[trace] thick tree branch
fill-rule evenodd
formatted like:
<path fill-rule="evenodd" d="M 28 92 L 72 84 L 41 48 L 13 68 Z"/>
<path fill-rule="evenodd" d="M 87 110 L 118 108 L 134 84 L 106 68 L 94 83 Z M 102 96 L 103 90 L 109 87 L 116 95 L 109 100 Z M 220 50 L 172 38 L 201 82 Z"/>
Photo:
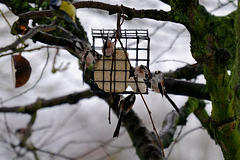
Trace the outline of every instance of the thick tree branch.
<path fill-rule="evenodd" d="M 91 48 L 90 44 L 85 41 L 81 40 L 77 37 L 76 37 L 69 32 L 63 28 L 59 26 L 57 26 L 53 24 L 54 25 L 44 25 L 38 26 L 28 30 L 28 32 L 19 39 L 18 39 L 14 42 L 6 47 L 0 48 L 0 53 L 6 51 L 10 50 L 14 50 L 14 52 L 17 52 L 24 51 L 24 49 L 28 46 L 26 45 L 25 47 L 21 48 L 15 48 L 21 43 L 25 43 L 23 42 L 29 38 L 31 38 L 34 42 L 38 41 L 45 44 L 59 46 L 63 47 L 67 50 L 68 50 L 70 54 L 71 54 L 77 58 L 81 58 L 80 55 L 82 52 L 88 49 L 92 49 Z M 45 32 L 50 30 L 54 30 L 57 28 L 58 33 L 61 33 L 62 37 L 53 36 L 52 34 Z M 78 42 L 78 46 L 82 46 L 82 48 L 78 48 L 76 51 L 76 46 Z"/>
<path fill-rule="evenodd" d="M 214 139 L 214 135 L 213 131 L 211 127 L 211 119 L 207 112 L 206 113 L 205 106 L 200 106 L 199 108 L 194 111 L 195 116 L 198 118 L 202 125 L 202 128 L 203 126 L 206 130 L 207 128 L 208 133 L 212 139 Z"/>
<path fill-rule="evenodd" d="M 95 95 L 92 91 L 88 90 L 83 92 L 79 92 L 63 96 L 55 98 L 49 100 L 39 99 L 34 103 L 24 106 L 3 107 L 0 108 L 0 112 L 11 113 L 24 113 L 31 114 L 37 111 L 38 109 L 43 108 L 50 107 L 67 103 L 71 104 L 75 104 L 76 103 L 80 100 L 84 98 L 89 98 Z M 165 83 L 167 90 L 168 93 L 176 94 L 181 95 L 186 95 L 192 97 L 196 97 L 202 99 L 208 99 L 210 98 L 209 93 L 205 91 L 206 88 L 204 84 L 199 84 L 188 82 L 170 79 L 166 79 Z M 96 95 L 108 101 L 107 97 L 109 97 L 107 93 L 100 92 Z M 114 105 L 110 104 L 113 109 Z M 115 97 L 119 98 L 119 95 Z M 117 99 L 116 100 L 118 103 Z"/>
<path fill-rule="evenodd" d="M 90 48 L 89 47 L 85 47 L 86 42 L 82 41 L 81 40 L 77 38 L 73 39 L 69 39 L 61 37 L 53 36 L 52 34 L 39 32 L 33 38 L 32 37 L 33 41 L 37 41 L 50 45 L 60 46 L 65 48 L 65 49 L 69 51 L 69 53 L 76 57 L 76 58 L 80 58 L 80 53 L 77 53 L 75 49 L 76 43 L 77 42 L 81 43 L 82 46 L 85 46 L 82 49 L 83 52 L 86 48 Z"/>
<path fill-rule="evenodd" d="M 173 141 L 173 137 L 176 131 L 177 125 L 185 125 L 187 117 L 193 112 L 194 112 L 200 108 L 204 108 L 205 106 L 205 104 L 203 100 L 201 100 L 194 98 L 189 98 L 188 100 L 183 107 L 180 108 L 180 116 L 177 112 L 173 111 L 167 114 L 163 122 L 163 127 L 159 133 L 160 137 L 164 147 L 167 148 Z"/>
<path fill-rule="evenodd" d="M 157 160 L 164 160 L 160 145 L 160 144 L 154 132 L 149 132 L 149 130 L 142 124 L 141 120 L 137 115 L 136 113 L 131 110 L 124 118 L 123 121 L 124 125 L 126 128 L 132 141 L 134 146 L 135 146 L 137 154 L 141 160 L 150 160 L 148 159 Z"/>
<path fill-rule="evenodd" d="M 145 9 L 137 10 L 135 8 L 131 8 L 121 5 L 122 6 L 117 5 L 113 5 L 101 2 L 89 1 L 80 1 L 82 2 L 77 2 L 73 4 L 76 8 L 91 8 L 104 10 L 109 12 L 110 15 L 113 14 L 121 13 L 125 15 L 127 19 L 138 18 L 148 18 L 156 20 L 170 21 L 171 19 L 170 12 L 166 12 L 162 10 Z M 19 14 L 19 21 L 21 21 L 25 22 L 30 19 L 32 19 L 34 20 L 43 18 L 52 17 L 53 15 L 50 10 L 44 10 L 42 11 L 30 11 Z"/>
<path fill-rule="evenodd" d="M 123 122 L 132 140 L 134 146 L 136 147 L 137 153 L 141 160 L 150 159 L 156 160 L 163 159 L 159 143 L 156 136 L 153 132 L 149 132 L 147 128 L 143 125 L 140 119 L 135 112 L 131 110 L 128 114 L 124 117 Z M 200 100 L 193 98 L 189 98 L 188 102 L 180 109 L 180 115 L 174 111 L 170 112 L 166 117 L 163 123 L 164 125 L 162 129 L 159 134 L 162 142 L 165 148 L 167 148 L 172 142 L 173 141 L 173 137 L 175 133 L 177 125 L 185 125 L 187 117 L 198 108 L 206 105 L 205 104 L 202 100 Z"/>
<path fill-rule="evenodd" d="M 38 109 L 44 108 L 51 107 L 58 105 L 69 103 L 70 104 L 74 104 L 78 102 L 80 100 L 84 98 L 89 98 L 95 95 L 89 90 L 87 90 L 87 91 L 75 93 L 59 97 L 55 98 L 49 100 L 39 99 L 34 103 L 24 106 L 5 107 L 1 107 L 0 110 L 0 112 L 5 113 L 20 113 L 31 114 L 35 113 Z"/>
<path fill-rule="evenodd" d="M 17 15 L 19 16 L 19 20 L 17 20 L 21 23 L 26 22 L 31 19 L 36 20 L 44 18 L 50 18 L 54 16 L 54 14 L 49 10 L 43 10 L 41 11 L 30 11 Z"/>
<path fill-rule="evenodd" d="M 136 147 L 138 156 L 142 159 L 150 159 L 148 158 L 157 159 L 163 159 L 159 143 L 154 133 L 148 131 L 142 123 L 138 116 L 131 110 L 125 117 L 123 121 L 127 129 L 135 147 Z M 24 113 L 31 114 L 36 113 L 37 110 L 43 108 L 50 107 L 67 103 L 71 104 L 75 104 L 80 100 L 84 98 L 89 98 L 95 95 L 89 90 L 87 91 L 81 92 L 55 98 L 48 100 L 39 99 L 38 101 L 32 104 L 24 106 L 17 106 L 8 108 L 4 107 L 0 108 L 0 112 L 5 112 Z M 191 98 L 185 106 L 181 108 L 180 116 L 174 112 L 171 112 L 166 118 L 164 127 L 160 134 L 165 146 L 168 146 L 172 139 L 171 135 L 174 135 L 176 125 L 185 124 L 187 116 L 195 110 L 199 103 L 197 103 L 198 100 Z M 119 95 L 113 96 L 111 107 L 116 109 L 118 104 L 119 99 Z M 108 94 L 100 94 L 96 96 L 98 96 L 108 101 Z"/>
<path fill-rule="evenodd" d="M 125 116 L 124 121 L 124 122 L 128 127 L 126 128 L 130 128 L 130 136 L 133 137 L 133 142 L 137 149 L 137 153 L 140 158 L 143 159 L 147 159 L 152 158 L 150 159 L 157 160 L 161 159 L 163 160 L 159 142 L 154 133 L 150 133 L 143 125 L 141 121 L 133 111 L 131 111 Z M 80 100 L 84 98 L 89 98 L 95 95 L 89 90 L 84 92 L 78 93 L 76 93 L 51 99 L 52 100 L 46 100 L 40 99 L 36 102 L 32 104 L 24 106 L 20 106 L 10 107 L 11 108 L 4 107 L 0 108 L 0 112 L 11 113 L 24 113 L 31 114 L 36 113 L 37 110 L 43 108 L 50 107 L 67 103 L 71 104 L 75 104 L 76 103 Z M 118 105 L 118 103 L 120 96 L 118 95 L 114 95 L 111 102 L 111 106 L 116 109 Z M 108 94 L 98 94 L 97 96 L 106 100 L 107 102 L 109 97 Z M 134 127 L 136 123 L 139 128 Z M 131 129 L 135 130 L 132 132 L 138 132 L 136 133 L 132 133 Z"/>
<path fill-rule="evenodd" d="M 178 79 L 183 79 L 183 78 L 187 80 L 196 79 L 198 75 L 203 74 L 203 65 L 201 64 L 197 64 L 195 65 L 187 65 L 183 67 L 179 68 L 174 71 L 169 71 L 171 72 L 164 73 L 165 77 L 177 78 Z"/>
<path fill-rule="evenodd" d="M 125 15 L 127 19 L 138 18 L 148 18 L 156 20 L 160 20 L 169 21 L 171 20 L 171 17 L 169 13 L 162 10 L 149 10 L 151 9 L 146 10 L 142 9 L 143 10 L 136 10 L 135 8 L 131 8 L 121 5 L 122 6 L 116 5 L 112 5 L 105 3 L 101 2 L 87 1 L 83 1 L 74 3 L 75 8 L 92 8 L 104 10 L 109 12 L 110 16 L 112 14 L 121 13 Z"/>
<path fill-rule="evenodd" d="M 210 100 L 210 95 L 207 89 L 205 84 L 202 84 L 185 81 L 168 78 L 165 79 L 165 84 L 167 92 L 168 93 L 179 95 L 183 95 L 191 97 L 193 97 L 201 99 Z"/>

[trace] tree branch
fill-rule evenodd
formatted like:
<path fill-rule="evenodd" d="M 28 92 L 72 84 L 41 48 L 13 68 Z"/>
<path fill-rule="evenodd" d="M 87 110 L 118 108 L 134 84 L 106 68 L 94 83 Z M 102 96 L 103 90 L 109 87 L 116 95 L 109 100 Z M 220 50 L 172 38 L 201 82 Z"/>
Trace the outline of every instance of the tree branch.
<path fill-rule="evenodd" d="M 133 110 L 130 110 L 127 115 L 126 114 L 123 120 L 124 126 L 125 126 L 132 141 L 134 146 L 135 146 L 137 154 L 141 160 L 150 160 L 148 159 L 157 160 L 164 160 L 163 155 L 160 144 L 154 132 L 149 132 L 149 130 L 142 124 L 141 120 Z"/>
<path fill-rule="evenodd" d="M 174 135 L 176 131 L 177 125 L 185 125 L 187 117 L 193 112 L 194 112 L 199 108 L 204 108 L 205 106 L 205 102 L 202 100 L 201 100 L 194 98 L 189 98 L 188 100 L 183 107 L 180 108 L 180 115 L 175 111 L 173 111 L 167 114 L 163 122 L 163 127 L 159 133 L 161 140 L 163 144 L 164 148 L 166 148 L 172 143 Z"/>
<path fill-rule="evenodd" d="M 122 6 L 116 5 L 112 5 L 105 3 L 101 2 L 87 1 L 83 1 L 74 3 L 75 8 L 92 8 L 104 10 L 109 12 L 109 14 L 123 13 L 129 21 L 130 20 L 134 18 L 148 18 L 158 20 L 162 20 L 167 21 L 171 20 L 171 16 L 168 14 L 171 12 L 166 12 L 162 10 L 143 10 L 145 9 L 138 10 L 134 9 L 136 8 L 131 8 L 121 5 Z"/>
<path fill-rule="evenodd" d="M 179 95 L 183 95 L 191 97 L 193 97 L 201 99 L 210 100 L 210 95 L 207 89 L 205 84 L 202 84 L 185 81 L 173 79 L 171 78 L 165 78 L 165 84 L 167 92 L 168 93 Z"/>
<path fill-rule="evenodd" d="M 55 15 L 49 10 L 45 10 L 41 11 L 29 11 L 25 13 L 23 13 L 19 15 L 19 19 L 14 23 L 17 23 L 19 25 L 23 25 L 28 26 L 28 22 L 31 18 L 36 23 L 40 22 L 41 25 L 42 23 L 42 19 L 45 18 L 45 23 L 51 23 L 49 22 L 51 21 L 47 20 Z M 80 32 L 78 32 L 74 29 L 73 28 L 71 24 L 67 23 L 66 22 L 66 26 L 64 25 L 67 28 L 75 34 L 75 37 L 81 38 L 84 41 L 88 41 L 87 35 L 84 29 L 79 20 L 76 20 L 76 22 L 80 30 Z M 59 31 L 61 32 L 55 32 L 55 35 L 62 36 L 63 38 L 62 32 L 64 32 L 65 31 L 61 31 L 62 29 Z M 61 23 L 62 25 L 65 24 L 65 21 L 60 21 L 63 23 Z M 71 34 L 70 31 L 69 33 Z"/>
<path fill-rule="evenodd" d="M 41 11 L 29 11 L 18 15 L 19 17 L 18 21 L 21 23 L 25 23 L 28 22 L 29 19 L 38 20 L 36 19 L 49 18 L 54 16 L 54 14 L 49 10 L 43 10 Z"/>
<path fill-rule="evenodd" d="M 43 108 L 45 108 L 50 107 L 67 103 L 71 104 L 75 104 L 76 103 L 80 100 L 84 98 L 89 98 L 95 95 L 89 90 L 87 90 L 87 91 L 75 93 L 59 97 L 55 98 L 49 100 L 39 99 L 34 103 L 24 106 L 5 107 L 1 107 L 0 110 L 0 112 L 5 113 L 18 113 L 31 114 L 35 113 L 38 109 Z"/>
<path fill-rule="evenodd" d="M 149 132 L 149 130 L 142 124 L 141 120 L 133 110 L 132 110 L 124 117 L 123 122 L 137 151 L 136 151 L 138 155 L 141 160 L 150 159 L 156 160 L 163 159 L 159 143 L 156 136 L 153 132 Z M 198 108 L 204 106 L 206 106 L 205 105 L 204 101 L 193 98 L 189 98 L 189 99 L 183 107 L 181 107 L 180 111 L 180 115 L 174 111 L 170 112 L 166 117 L 163 123 L 164 124 L 162 129 L 159 134 L 162 142 L 164 146 L 164 148 L 166 148 L 172 143 L 174 134 L 175 134 L 177 125 L 185 125 L 187 117 Z"/>
<path fill-rule="evenodd" d="M 54 25 L 43 25 L 35 27 L 31 29 L 24 35 L 20 38 L 16 40 L 16 41 L 9 45 L 5 47 L 1 48 L 0 47 L 0 52 L 2 52 L 10 50 L 15 50 L 19 44 L 24 42 L 26 40 L 33 37 L 36 34 L 41 31 L 46 32 L 52 31 L 52 30 L 56 29 L 56 25 L 52 24 Z"/>
<path fill-rule="evenodd" d="M 170 21 L 171 19 L 170 12 L 166 12 L 162 10 L 153 10 L 149 9 L 143 10 L 145 9 L 137 10 L 135 8 L 131 8 L 121 5 L 122 6 L 117 5 L 113 5 L 101 2 L 89 1 L 82 1 L 80 2 L 76 2 L 72 4 L 77 8 L 92 8 L 104 10 L 109 12 L 109 14 L 123 13 L 128 19 L 137 18 L 148 18 L 158 20 Z M 52 17 L 53 15 L 50 10 L 36 11 L 29 11 L 30 6 L 28 6 L 24 8 L 26 8 L 26 11 L 15 11 L 13 12 L 20 16 L 19 17 L 19 18 L 25 21 L 31 19 L 38 19 L 46 17 Z M 11 8 L 14 8 L 14 6 L 11 2 L 10 4 L 9 1 L 4 0 L 4 4 Z M 18 9 L 16 6 L 15 8 Z"/>
<path fill-rule="evenodd" d="M 77 38 L 73 39 L 69 39 L 61 37 L 53 36 L 52 34 L 39 32 L 37 35 L 32 38 L 34 42 L 35 41 L 38 41 L 42 43 L 44 43 L 50 45 L 60 46 L 65 48 L 65 49 L 69 51 L 69 53 L 76 57 L 76 58 L 80 58 L 80 53 L 77 53 L 75 49 L 76 42 L 82 43 L 81 44 L 81 46 L 87 46 L 82 44 L 87 42 L 81 41 L 81 40 Z M 84 51 L 87 48 L 85 47 L 81 49 Z"/>
<path fill-rule="evenodd" d="M 195 116 L 198 118 L 202 125 L 202 128 L 203 126 L 206 130 L 207 128 L 208 133 L 213 140 L 214 138 L 214 134 L 212 129 L 211 128 L 211 124 L 210 126 L 211 122 L 211 119 L 205 109 L 205 106 L 200 106 L 199 108 L 194 111 Z"/>
<path fill-rule="evenodd" d="M 136 147 L 138 156 L 142 159 L 163 159 L 161 150 L 159 142 L 157 138 L 153 132 L 149 132 L 146 128 L 142 123 L 139 117 L 131 110 L 125 117 L 123 121 L 127 129 L 135 147 Z M 24 106 L 19 106 L 8 108 L 4 107 L 0 108 L 0 112 L 6 112 L 25 113 L 29 114 L 36 113 L 37 110 L 43 108 L 59 105 L 66 103 L 73 104 L 77 103 L 80 100 L 84 98 L 89 98 L 95 95 L 90 90 L 82 92 L 72 94 L 51 99 L 52 100 L 46 100 L 40 99 L 36 102 L 32 104 Z M 174 112 L 169 113 L 165 120 L 165 124 L 164 127 L 160 133 L 162 141 L 163 141 L 166 148 L 172 140 L 171 134 L 173 136 L 175 132 L 175 126 L 181 124 L 185 124 L 187 116 L 195 110 L 199 103 L 197 99 L 190 98 L 184 107 L 182 107 L 180 112 L 180 116 Z M 111 105 L 113 109 L 117 109 L 119 99 L 119 95 L 114 95 L 110 105 Z M 103 99 L 108 100 L 108 94 L 100 94 L 96 95 Z"/>
<path fill-rule="evenodd" d="M 41 108 L 45 108 L 63 104 L 67 103 L 71 104 L 75 104 L 76 103 L 80 100 L 84 98 L 89 98 L 95 95 L 99 96 L 99 97 L 104 99 L 107 101 L 108 96 L 109 94 L 101 92 L 97 93 L 99 94 L 94 94 L 92 91 L 88 90 L 83 92 L 79 92 L 63 96 L 55 98 L 49 100 L 39 99 L 34 103 L 24 106 L 3 107 L 0 108 L 0 112 L 11 113 L 22 113 L 31 114 L 35 112 L 39 109 Z M 206 89 L 205 85 L 203 84 L 199 84 L 188 82 L 170 79 L 165 79 L 165 84 L 167 89 L 167 93 L 171 93 L 181 95 L 186 95 L 192 97 L 196 97 L 202 99 L 210 99 L 209 93 L 205 91 Z M 112 108 L 116 107 L 114 105 L 110 104 Z M 117 96 L 113 96 L 113 98 L 115 97 L 119 98 L 119 96 L 115 95 Z M 118 98 L 114 100 L 118 103 Z"/>
<path fill-rule="evenodd" d="M 194 65 L 187 65 L 183 67 L 179 68 L 174 71 L 171 71 L 163 74 L 167 77 L 168 77 L 180 79 L 184 79 L 183 78 L 187 80 L 196 79 L 198 75 L 203 74 L 203 65 L 201 64 L 198 64 Z"/>

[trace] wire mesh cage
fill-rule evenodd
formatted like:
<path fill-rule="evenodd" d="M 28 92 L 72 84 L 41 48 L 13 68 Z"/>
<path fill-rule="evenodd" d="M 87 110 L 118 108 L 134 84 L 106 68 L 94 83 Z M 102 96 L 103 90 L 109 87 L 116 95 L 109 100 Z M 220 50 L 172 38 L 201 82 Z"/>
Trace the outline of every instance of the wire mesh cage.
<path fill-rule="evenodd" d="M 105 92 L 118 93 L 129 93 L 131 92 L 147 94 L 148 93 L 148 89 L 144 80 L 142 79 L 137 79 L 137 84 L 133 76 L 135 66 L 136 67 L 139 65 L 144 65 L 149 67 L 150 49 L 150 40 L 147 29 L 121 29 L 118 34 L 119 40 L 120 41 L 116 41 L 116 49 L 115 56 L 107 57 L 103 56 L 100 60 L 96 62 L 94 70 L 94 75 L 93 80 L 95 84 L 97 84 L 98 88 Z M 108 38 L 114 41 L 116 37 L 117 30 L 113 29 L 92 29 L 93 49 L 99 53 L 102 53 L 103 40 Z"/>

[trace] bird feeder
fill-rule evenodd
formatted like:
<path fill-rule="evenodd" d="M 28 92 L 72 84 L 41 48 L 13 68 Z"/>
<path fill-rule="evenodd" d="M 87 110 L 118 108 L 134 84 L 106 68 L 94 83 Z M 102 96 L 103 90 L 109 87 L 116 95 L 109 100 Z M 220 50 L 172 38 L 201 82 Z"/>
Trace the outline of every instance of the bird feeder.
<path fill-rule="evenodd" d="M 118 36 L 120 40 L 116 40 L 116 53 L 110 57 L 106 57 L 102 56 L 102 58 L 95 63 L 93 80 L 95 85 L 97 85 L 99 89 L 105 92 L 117 93 L 128 93 L 132 92 L 146 94 L 148 93 L 148 90 L 144 80 L 140 79 L 136 79 L 137 81 L 138 87 L 136 86 L 136 82 L 133 76 L 134 70 L 132 69 L 140 65 L 144 65 L 149 67 L 150 45 L 150 39 L 148 34 L 148 30 L 144 29 L 120 29 Z M 116 34 L 116 29 L 92 29 L 93 49 L 98 52 L 102 54 L 103 39 L 111 38 L 115 42 Z M 92 91 L 97 92 L 96 89 Z"/>

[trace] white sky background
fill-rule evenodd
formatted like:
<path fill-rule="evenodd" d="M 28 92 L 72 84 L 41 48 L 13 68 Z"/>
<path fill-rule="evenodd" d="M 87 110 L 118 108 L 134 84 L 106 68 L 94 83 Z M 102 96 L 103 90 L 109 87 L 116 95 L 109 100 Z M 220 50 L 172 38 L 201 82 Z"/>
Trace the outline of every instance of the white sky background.
<path fill-rule="evenodd" d="M 112 113 L 112 123 L 110 126 L 107 119 L 108 111 L 108 107 L 104 101 L 95 97 L 81 101 L 75 105 L 65 105 L 59 106 L 49 109 L 43 109 L 38 111 L 37 120 L 32 129 L 37 129 L 41 127 L 48 126 L 49 128 L 33 132 L 31 140 L 37 147 L 54 152 L 59 152 L 68 156 L 83 156 L 82 160 L 113 159 L 125 159 L 138 160 L 138 158 L 125 129 L 122 126 L 120 137 L 116 139 L 112 139 L 112 135 L 116 126 L 117 120 L 116 116 Z M 51 73 L 52 61 L 56 51 L 50 48 L 50 56 L 49 61 L 42 78 L 34 88 L 21 96 L 13 99 L 2 104 L 2 106 L 15 106 L 27 104 L 35 102 L 37 98 L 42 98 L 49 99 L 54 97 L 88 89 L 87 85 L 82 86 L 82 73 L 78 68 L 77 59 L 62 49 L 57 59 L 56 66 L 70 62 L 69 68 L 63 72 Z M 158 57 L 158 60 L 178 60 L 193 64 L 195 62 L 190 53 L 190 39 L 188 31 L 182 25 L 145 19 L 132 19 L 134 20 L 124 22 L 122 28 L 139 29 L 148 29 L 151 40 L 151 59 L 150 63 Z M 182 160 L 223 159 L 220 149 L 210 138 L 205 130 L 198 130 L 189 134 L 178 143 L 175 146 L 170 157 L 171 160 L 177 159 Z M 32 67 L 32 74 L 29 81 L 25 86 L 15 89 L 12 81 L 10 56 L 0 57 L 0 97 L 3 102 L 14 96 L 26 90 L 35 84 L 39 77 L 43 67 L 46 62 L 47 52 L 46 48 L 35 52 L 23 53 L 23 56 L 29 60 Z M 80 19 L 83 26 L 88 33 L 89 41 L 92 42 L 91 35 L 91 28 L 116 28 L 116 15 L 110 15 L 106 12 L 93 9 L 77 9 L 77 15 Z M 161 129 L 163 120 L 166 114 L 173 109 L 167 100 L 160 95 L 151 92 L 144 96 L 151 110 L 157 129 Z M 157 9 L 170 10 L 169 6 L 157 0 L 142 1 L 126 0 L 103 0 L 102 2 L 113 4 L 121 4 L 138 9 Z M 0 143 L 1 147 L 0 152 L 0 159 L 6 160 L 14 158 L 15 154 L 8 144 L 1 142 L 2 141 L 9 141 L 6 129 L 3 115 L 1 113 L 0 118 L 0 130 L 5 135 L 0 135 Z M 30 116 L 18 114 L 7 114 L 7 120 L 11 131 L 14 133 L 16 129 L 26 126 Z M 0 15 L 0 34 L 1 42 L 0 47 L 6 46 L 15 40 L 15 37 L 9 34 L 10 30 L 7 25 L 4 19 Z M 139 115 L 146 126 L 151 132 L 152 128 L 148 114 L 140 97 L 137 95 L 137 100 L 133 108 Z M 183 66 L 186 64 L 168 61 L 168 62 L 153 63 L 150 67 L 151 71 L 159 70 L 166 72 Z M 199 121 L 192 115 L 190 115 L 187 124 L 183 129 L 182 134 L 201 125 Z M 230 4 L 213 12 L 213 14 L 221 16 L 230 13 L 236 7 Z M 208 11 L 211 11 L 219 6 L 219 1 L 211 1 L 203 0 L 199 2 L 204 5 Z M 170 95 L 180 108 L 186 101 L 187 97 L 182 96 Z M 6 7 L 0 4 L 0 8 L 8 18 L 11 25 L 17 18 L 7 11 Z M 26 42 L 32 45 L 28 48 L 33 48 L 43 45 L 39 43 L 35 44 L 30 40 Z M 170 45 L 178 33 L 184 30 L 173 45 L 169 50 Z M 203 76 L 199 76 L 196 82 L 205 83 Z M 68 142 L 73 142 L 63 150 L 60 149 Z M 17 144 L 17 138 L 12 134 L 12 141 Z M 207 109 L 210 114 L 211 107 L 209 104 Z M 44 160 L 50 158 L 42 154 Z M 164 153 L 167 155 L 169 150 L 167 148 Z M 31 154 L 27 155 L 32 159 Z M 223 0 L 220 2 L 225 3 Z"/>

